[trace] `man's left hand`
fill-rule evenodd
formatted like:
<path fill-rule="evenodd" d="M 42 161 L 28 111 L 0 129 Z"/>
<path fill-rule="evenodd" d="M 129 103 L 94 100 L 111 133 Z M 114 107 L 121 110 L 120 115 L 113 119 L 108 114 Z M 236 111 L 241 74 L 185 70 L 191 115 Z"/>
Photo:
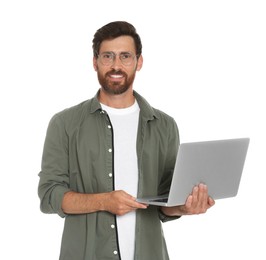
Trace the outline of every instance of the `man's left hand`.
<path fill-rule="evenodd" d="M 171 216 L 175 216 L 190 215 L 206 213 L 207 210 L 212 207 L 215 203 L 215 202 L 208 194 L 208 189 L 206 185 L 204 184 L 199 184 L 193 188 L 192 192 L 188 197 L 185 204 L 183 205 L 171 207 L 161 207 L 162 212 L 166 215 Z"/>

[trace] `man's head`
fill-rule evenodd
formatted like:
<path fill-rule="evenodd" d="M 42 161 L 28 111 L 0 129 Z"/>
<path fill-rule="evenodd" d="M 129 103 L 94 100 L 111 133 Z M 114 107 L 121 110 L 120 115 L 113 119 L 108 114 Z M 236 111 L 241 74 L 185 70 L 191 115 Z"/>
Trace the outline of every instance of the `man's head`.
<path fill-rule="evenodd" d="M 112 95 L 117 95 L 125 93 L 132 88 L 135 77 L 135 73 L 141 69 L 143 60 L 141 53 L 142 51 L 142 46 L 140 38 L 135 29 L 132 25 L 126 22 L 112 22 L 102 27 L 95 33 L 93 41 L 93 54 L 94 52 L 93 65 L 96 72 L 97 70 L 98 79 L 103 91 L 107 94 Z"/>

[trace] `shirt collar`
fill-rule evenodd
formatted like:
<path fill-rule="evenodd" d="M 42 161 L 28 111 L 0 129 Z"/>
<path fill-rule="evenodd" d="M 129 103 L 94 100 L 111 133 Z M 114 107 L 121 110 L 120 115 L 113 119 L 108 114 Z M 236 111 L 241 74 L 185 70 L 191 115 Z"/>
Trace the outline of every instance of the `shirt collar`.
<path fill-rule="evenodd" d="M 140 112 L 142 115 L 147 121 L 152 120 L 159 117 L 156 114 L 156 112 L 144 98 L 139 94 L 135 91 L 133 91 L 133 95 L 134 95 L 138 103 L 140 108 Z M 94 113 L 97 111 L 102 109 L 98 98 L 100 90 L 98 90 L 96 94 L 92 99 L 90 111 L 90 113 Z"/>

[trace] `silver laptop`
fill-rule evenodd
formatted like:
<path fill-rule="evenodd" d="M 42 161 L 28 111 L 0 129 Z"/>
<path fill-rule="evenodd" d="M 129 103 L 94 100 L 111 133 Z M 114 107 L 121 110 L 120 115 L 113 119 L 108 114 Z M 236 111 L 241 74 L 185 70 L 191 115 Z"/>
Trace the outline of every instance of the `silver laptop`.
<path fill-rule="evenodd" d="M 199 183 L 203 183 L 207 185 L 209 194 L 214 200 L 232 197 L 237 195 L 246 156 L 249 144 L 249 138 L 240 138 L 236 139 L 232 139 L 212 141 L 185 143 L 180 145 L 177 157 L 169 194 L 161 196 L 141 198 L 137 198 L 137 201 L 146 204 L 162 206 L 172 206 L 185 204 L 187 198 L 192 191 L 193 187 Z"/>

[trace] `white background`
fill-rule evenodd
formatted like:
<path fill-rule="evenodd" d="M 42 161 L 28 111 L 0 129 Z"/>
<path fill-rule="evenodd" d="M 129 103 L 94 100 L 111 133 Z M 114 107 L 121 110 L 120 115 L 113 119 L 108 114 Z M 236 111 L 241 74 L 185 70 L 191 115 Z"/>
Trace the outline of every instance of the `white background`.
<path fill-rule="evenodd" d="M 61 236 L 64 220 L 55 215 L 44 215 L 39 210 L 39 200 L 37 196 L 38 174 L 40 168 L 43 143 L 48 122 L 54 113 L 92 97 L 98 89 L 97 78 L 92 66 L 92 56 L 91 41 L 96 30 L 107 23 L 116 20 L 126 20 L 134 24 L 142 38 L 144 62 L 143 68 L 137 75 L 135 89 L 140 93 L 154 106 L 176 118 L 182 142 L 241 137 L 250 137 L 251 141 L 238 195 L 234 198 L 217 201 L 215 206 L 205 215 L 184 217 L 177 221 L 164 224 L 164 231 L 171 259 L 202 259 L 206 260 L 233 259 L 266 259 L 265 246 L 266 220 L 265 199 L 265 159 L 266 135 L 265 112 L 266 60 L 266 9 L 264 0 L 243 0 L 139 1 L 120 1 L 45 0 L 6 0 L 0 2 L 0 26 L 1 146 L 0 233 L 1 241 L 0 259 L 31 259 L 46 260 L 58 259 Z"/>

